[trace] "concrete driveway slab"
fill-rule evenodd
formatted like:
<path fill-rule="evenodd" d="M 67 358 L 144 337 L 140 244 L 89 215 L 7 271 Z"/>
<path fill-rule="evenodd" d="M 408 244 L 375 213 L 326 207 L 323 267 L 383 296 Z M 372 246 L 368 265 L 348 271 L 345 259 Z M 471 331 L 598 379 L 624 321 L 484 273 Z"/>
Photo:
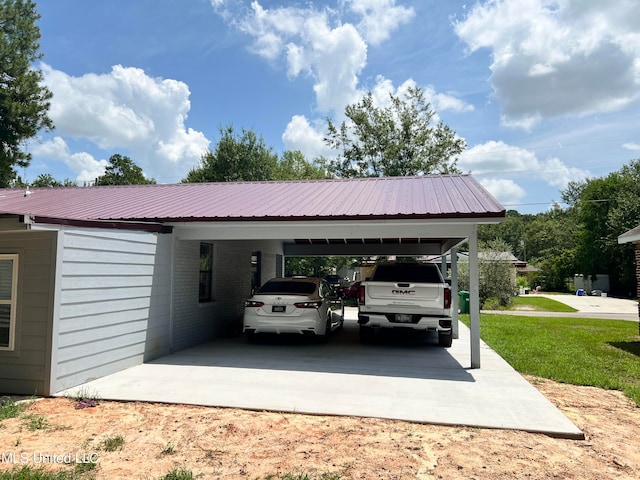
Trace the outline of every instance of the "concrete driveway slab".
<path fill-rule="evenodd" d="M 468 328 L 460 324 L 460 336 L 448 350 L 439 347 L 435 338 L 426 338 L 421 342 L 398 339 L 373 345 L 360 345 L 356 321 L 352 317 L 327 345 L 304 341 L 299 338 L 270 340 L 251 345 L 242 338 L 221 339 L 179 352 L 88 383 L 60 394 L 72 394 L 81 389 L 95 393 L 103 399 L 176 403 L 315 414 L 375 417 L 425 423 L 523 430 L 570 438 L 584 439 L 582 432 L 545 397 L 483 342 L 481 346 L 482 369 L 470 369 L 470 342 Z"/>
<path fill-rule="evenodd" d="M 605 296 L 588 296 L 549 294 L 542 294 L 540 295 L 560 302 L 570 306 L 582 313 L 592 313 L 596 314 L 600 313 L 611 314 L 628 314 L 634 316 L 636 320 L 638 316 L 638 303 L 636 300 L 616 298 Z"/>

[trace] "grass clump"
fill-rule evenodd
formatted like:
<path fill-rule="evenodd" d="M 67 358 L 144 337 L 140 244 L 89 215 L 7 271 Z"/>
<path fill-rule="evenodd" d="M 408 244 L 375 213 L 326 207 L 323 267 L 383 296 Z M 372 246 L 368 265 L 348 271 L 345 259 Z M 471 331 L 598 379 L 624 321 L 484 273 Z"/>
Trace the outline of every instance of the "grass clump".
<path fill-rule="evenodd" d="M 27 404 L 21 403 L 17 403 L 6 397 L 0 400 L 0 421 L 7 419 L 19 417 L 25 409 Z"/>
<path fill-rule="evenodd" d="M 161 454 L 164 455 L 172 455 L 176 453 L 176 449 L 174 444 L 172 442 L 168 442 L 161 450 Z"/>
<path fill-rule="evenodd" d="M 493 315 L 483 314 L 480 323 L 482 339 L 519 372 L 570 384 L 592 386 L 606 389 L 621 390 L 640 407 L 640 341 L 637 324 L 629 321 L 592 319 L 543 317 L 529 317 L 497 314 Z M 461 315 L 460 319 L 468 325 L 469 315 Z"/>
<path fill-rule="evenodd" d="M 62 470 L 57 472 L 53 472 L 47 471 L 42 468 L 36 468 L 29 466 L 24 466 L 6 471 L 0 471 L 0 480 L 93 480 L 95 477 L 91 474 L 86 474 L 83 472 Z"/>
<path fill-rule="evenodd" d="M 29 414 L 22 417 L 26 423 L 27 428 L 31 431 L 42 430 L 50 428 L 51 426 L 47 419 L 44 415 L 36 414 Z"/>
<path fill-rule="evenodd" d="M 159 479 L 160 480 L 194 480 L 194 475 L 190 470 L 183 468 L 175 468 Z"/>
<path fill-rule="evenodd" d="M 82 476 L 86 473 L 90 472 L 96 468 L 98 464 L 94 462 L 80 462 L 75 464 L 73 472 L 77 478 L 87 478 Z"/>
<path fill-rule="evenodd" d="M 101 441 L 98 447 L 100 449 L 108 452 L 112 452 L 118 450 L 123 450 L 125 441 L 123 435 L 117 435 L 115 436 L 106 438 Z"/>

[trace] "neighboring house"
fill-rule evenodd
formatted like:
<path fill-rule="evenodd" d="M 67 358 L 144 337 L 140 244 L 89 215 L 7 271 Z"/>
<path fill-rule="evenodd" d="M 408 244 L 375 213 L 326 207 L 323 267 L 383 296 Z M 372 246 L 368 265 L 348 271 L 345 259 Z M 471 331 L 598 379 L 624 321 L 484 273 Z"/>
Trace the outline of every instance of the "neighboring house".
<path fill-rule="evenodd" d="M 482 251 L 478 253 L 478 258 L 482 260 L 508 262 L 517 270 L 524 269 L 527 267 L 527 262 L 522 261 L 509 252 L 486 252 Z M 457 263 L 469 263 L 469 255 L 465 252 L 457 252 Z M 445 256 L 448 268 L 452 267 L 451 266 L 451 253 Z M 426 260 L 439 262 L 440 258 L 433 255 Z"/>
<path fill-rule="evenodd" d="M 284 257 L 312 255 L 441 255 L 476 234 L 478 224 L 504 221 L 505 209 L 469 175 L 369 179 L 55 188 L 0 190 L 0 393 L 51 395 L 71 387 L 233 332 L 251 288 L 283 273 Z"/>
<path fill-rule="evenodd" d="M 580 289 L 586 294 L 599 296 L 603 294 L 608 294 L 610 291 L 610 280 L 608 274 L 598 274 L 592 275 L 574 274 L 573 281 L 574 289 L 577 293 Z"/>
<path fill-rule="evenodd" d="M 634 246 L 635 254 L 636 276 L 636 280 L 637 290 L 636 297 L 640 300 L 640 226 L 626 232 L 618 237 L 618 243 L 621 244 L 632 243 Z M 640 319 L 640 302 L 639 303 L 639 321 Z M 640 333 L 640 322 L 639 324 L 639 335 Z"/>

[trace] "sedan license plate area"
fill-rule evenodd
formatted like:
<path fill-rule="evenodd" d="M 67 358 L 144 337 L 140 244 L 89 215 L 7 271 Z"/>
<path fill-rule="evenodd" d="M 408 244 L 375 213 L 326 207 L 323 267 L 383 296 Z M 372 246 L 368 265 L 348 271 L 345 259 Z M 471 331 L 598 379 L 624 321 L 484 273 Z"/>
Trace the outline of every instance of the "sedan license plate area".
<path fill-rule="evenodd" d="M 282 313 L 286 311 L 286 306 L 284 305 L 273 305 L 272 308 L 272 313 Z"/>
<path fill-rule="evenodd" d="M 395 317 L 395 321 L 399 323 L 411 323 L 412 321 L 412 315 L 408 314 L 396 314 Z"/>

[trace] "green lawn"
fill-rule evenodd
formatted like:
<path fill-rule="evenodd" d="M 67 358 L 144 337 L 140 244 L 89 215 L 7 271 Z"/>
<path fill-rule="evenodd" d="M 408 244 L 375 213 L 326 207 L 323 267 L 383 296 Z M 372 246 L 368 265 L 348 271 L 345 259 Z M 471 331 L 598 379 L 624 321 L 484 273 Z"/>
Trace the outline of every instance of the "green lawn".
<path fill-rule="evenodd" d="M 482 314 L 480 324 L 481 338 L 519 372 L 542 377 L 565 383 L 621 390 L 640 407 L 640 340 L 637 323 L 628 321 L 570 318 L 534 317 Z M 461 320 L 468 325 L 469 315 L 461 315 Z"/>
<path fill-rule="evenodd" d="M 535 311 L 560 312 L 576 312 L 577 310 L 565 304 L 549 298 L 532 295 L 513 297 L 509 310 L 521 310 L 523 309 Z"/>

